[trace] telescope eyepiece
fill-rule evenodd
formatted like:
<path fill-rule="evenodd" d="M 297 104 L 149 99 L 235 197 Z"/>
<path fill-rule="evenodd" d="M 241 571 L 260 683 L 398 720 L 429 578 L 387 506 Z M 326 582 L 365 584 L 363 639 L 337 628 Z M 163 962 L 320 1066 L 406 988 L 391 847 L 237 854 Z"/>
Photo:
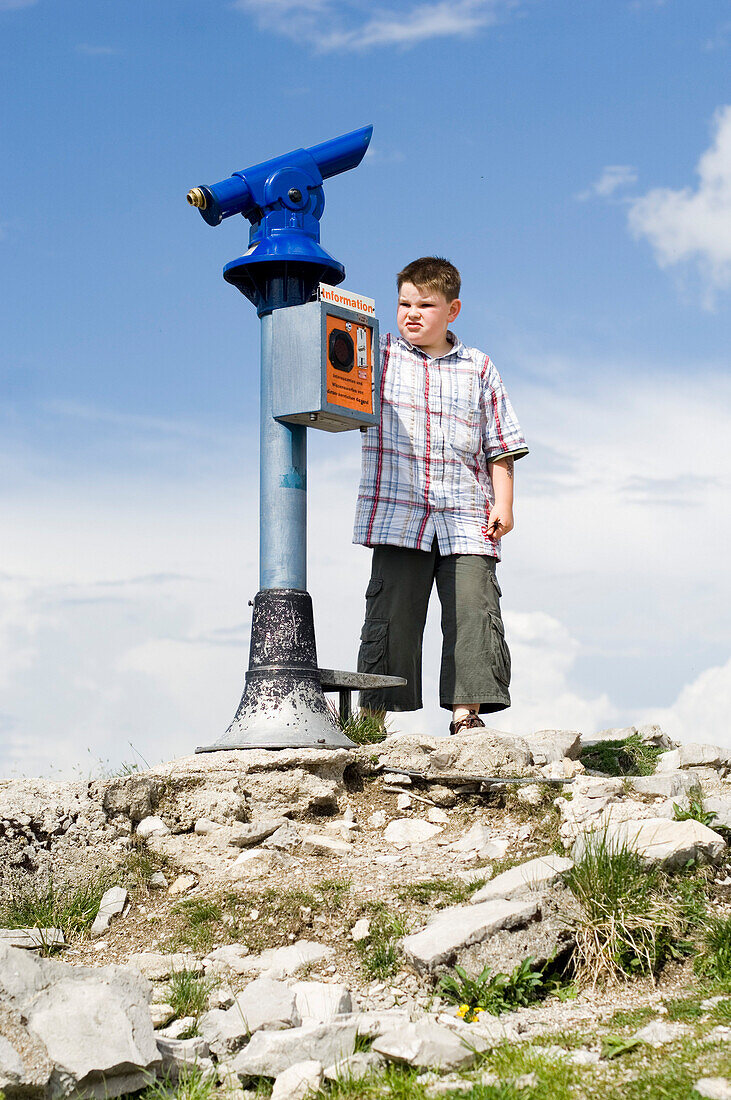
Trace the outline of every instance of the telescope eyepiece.
<path fill-rule="evenodd" d="M 199 186 L 190 190 L 187 195 L 187 200 L 190 205 L 196 208 L 204 210 L 207 206 L 207 201 L 205 193 Z"/>

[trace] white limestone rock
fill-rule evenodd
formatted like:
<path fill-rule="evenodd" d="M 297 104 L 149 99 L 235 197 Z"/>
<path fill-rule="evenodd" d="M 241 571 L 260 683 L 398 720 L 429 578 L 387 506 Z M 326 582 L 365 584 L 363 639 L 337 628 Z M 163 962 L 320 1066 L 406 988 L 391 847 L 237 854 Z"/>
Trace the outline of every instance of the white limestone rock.
<path fill-rule="evenodd" d="M 329 1023 L 339 1015 L 351 1013 L 354 1007 L 349 989 L 343 984 L 312 981 L 299 981 L 290 988 L 295 997 L 297 1010 L 303 1025 Z"/>
<path fill-rule="evenodd" d="M 290 1067 L 304 1060 L 318 1061 L 322 1066 L 340 1062 L 354 1053 L 356 1034 L 354 1023 L 336 1023 L 293 1028 L 283 1031 L 258 1031 L 244 1049 L 238 1053 L 231 1064 L 241 1079 L 258 1076 L 276 1077 Z"/>
<path fill-rule="evenodd" d="M 278 1075 L 275 1080 L 271 1095 L 272 1100 L 304 1100 L 307 1096 L 319 1091 L 323 1080 L 323 1067 L 320 1061 L 309 1060 L 296 1063 Z"/>
<path fill-rule="evenodd" d="M 22 949 L 35 950 L 42 948 L 61 946 L 65 945 L 65 937 L 62 929 L 54 928 L 21 928 L 19 929 L 0 929 L 0 945 Z"/>
<path fill-rule="evenodd" d="M 203 963 L 192 954 L 188 953 L 180 953 L 166 954 L 158 952 L 143 952 L 130 956 L 124 966 L 136 971 L 152 982 L 166 979 L 176 972 L 187 971 L 197 974 L 203 973 Z"/>
<path fill-rule="evenodd" d="M 390 1031 L 399 1029 L 412 1021 L 409 1012 L 404 1009 L 391 1009 L 389 1010 L 360 1012 L 354 1015 L 353 1020 L 356 1026 L 358 1035 L 367 1038 L 375 1038 Z"/>
<path fill-rule="evenodd" d="M 422 930 L 404 938 L 402 944 L 406 959 L 420 971 L 432 971 L 442 964 L 450 962 L 459 950 L 487 939 L 499 930 L 519 927 L 536 917 L 541 909 L 537 900 L 531 899 L 510 901 L 499 898 L 479 904 L 453 907 L 439 911 Z"/>
<path fill-rule="evenodd" d="M 352 844 L 348 841 L 336 837 L 315 833 L 310 833 L 303 838 L 300 851 L 306 855 L 329 856 L 340 856 L 347 855 L 352 849 Z"/>
<path fill-rule="evenodd" d="M 139 823 L 136 830 L 136 835 L 142 839 L 147 839 L 153 836 L 164 836 L 170 834 L 170 829 L 160 817 L 156 816 L 148 816 Z"/>
<path fill-rule="evenodd" d="M 474 1042 L 469 1045 L 455 1032 L 439 1024 L 424 1020 L 386 1033 L 375 1040 L 371 1049 L 388 1060 L 421 1068 L 457 1069 L 472 1064 L 480 1052 L 486 1048 L 486 1044 L 476 1036 Z"/>
<path fill-rule="evenodd" d="M 357 920 L 351 930 L 351 939 L 356 943 L 368 938 L 370 931 L 370 921 L 368 917 Z"/>
<path fill-rule="evenodd" d="M 249 954 L 249 949 L 246 944 L 236 943 L 222 946 L 213 950 L 202 960 L 206 973 L 221 974 L 228 972 L 239 974 L 251 973 L 244 961 Z"/>
<path fill-rule="evenodd" d="M 626 785 L 637 793 L 649 796 L 669 798 L 676 798 L 688 792 L 696 784 L 694 779 L 687 771 L 678 770 L 646 776 L 626 776 Z"/>
<path fill-rule="evenodd" d="M 423 735 L 401 734 L 394 735 L 373 747 L 379 758 L 379 764 L 408 771 L 417 771 L 433 777 L 455 774 L 469 776 L 523 775 L 530 772 L 532 758 L 528 743 L 523 739 L 500 731 L 484 728 L 466 732 L 454 738 L 428 737 Z"/>
<path fill-rule="evenodd" d="M 712 795 L 708 797 L 704 798 L 704 810 L 715 813 L 715 817 L 711 823 L 711 828 L 721 827 L 722 828 L 731 829 L 731 794 L 724 796 L 718 796 Z"/>
<path fill-rule="evenodd" d="M 421 845 L 437 836 L 442 831 L 442 827 L 431 823 L 419 818 L 399 818 L 389 823 L 384 832 L 385 839 L 395 847 L 402 850 L 408 847 Z"/>
<path fill-rule="evenodd" d="M 128 901 L 128 891 L 118 885 L 107 890 L 102 897 L 98 911 L 90 930 L 91 936 L 100 936 L 107 931 L 113 918 L 122 914 Z"/>
<path fill-rule="evenodd" d="M 245 881 L 259 878 L 269 875 L 278 867 L 282 865 L 282 858 L 277 852 L 260 848 L 244 850 L 226 870 L 226 878 L 238 881 Z"/>
<path fill-rule="evenodd" d="M 530 747 L 533 763 L 538 766 L 561 761 L 565 758 L 578 759 L 581 751 L 581 735 L 578 731 L 545 729 L 537 731 L 525 738 Z"/>
<path fill-rule="evenodd" d="M 680 745 L 674 750 L 661 754 L 657 761 L 656 772 L 661 773 L 697 767 L 708 767 L 718 771 L 723 775 L 728 775 L 731 770 L 731 750 L 717 745 L 694 743 Z"/>
<path fill-rule="evenodd" d="M 691 859 L 699 861 L 714 861 L 725 851 L 726 843 L 722 836 L 695 820 L 675 821 L 664 818 L 651 818 L 642 820 L 632 820 L 606 825 L 606 842 L 611 846 L 625 846 L 637 852 L 647 864 L 658 864 L 667 869 L 681 867 Z M 579 859 L 588 845 L 596 843 L 596 834 L 584 833 L 577 838 L 572 853 L 575 860 Z"/>
<path fill-rule="evenodd" d="M 528 861 L 499 874 L 474 894 L 470 900 L 475 905 L 496 898 L 511 898 L 534 891 L 540 891 L 548 888 L 574 865 L 571 859 L 554 854 L 549 854 Z"/>
<path fill-rule="evenodd" d="M 668 1044 L 689 1033 L 691 1029 L 682 1023 L 666 1021 L 661 1019 L 656 1019 L 651 1021 L 636 1032 L 633 1038 L 654 1047 L 658 1047 Z"/>
<path fill-rule="evenodd" d="M 83 1093 L 92 1098 L 111 1097 L 141 1088 L 152 1081 L 161 1063 L 149 1012 L 150 986 L 143 978 L 121 967 L 94 968 L 70 965 L 51 959 L 42 959 L 19 949 L 0 946 L 0 1002 L 5 1010 L 18 1012 L 28 1043 L 42 1043 L 53 1069 L 54 1079 L 64 1082 L 65 1093 Z"/>
<path fill-rule="evenodd" d="M 471 827 L 460 839 L 454 842 L 449 845 L 449 850 L 457 852 L 478 852 L 491 842 L 493 838 L 491 831 L 488 827 L 480 823 L 475 823 Z"/>
<path fill-rule="evenodd" d="M 287 818 L 280 817 L 272 819 L 265 819 L 248 824 L 236 830 L 229 841 L 231 845 L 242 849 L 254 847 L 266 840 L 281 828 L 292 823 Z"/>
<path fill-rule="evenodd" d="M 314 963 L 319 963 L 331 957 L 334 952 L 334 948 L 312 941 L 300 940 L 289 946 L 264 950 L 260 955 L 248 956 L 242 963 L 244 973 L 257 973 L 275 980 L 279 980 L 292 975 L 304 967 Z"/>
<path fill-rule="evenodd" d="M 694 1085 L 694 1091 L 707 1100 L 731 1100 L 731 1083 L 726 1077 L 700 1078 Z"/>
<path fill-rule="evenodd" d="M 386 1063 L 385 1059 L 372 1051 L 363 1052 L 357 1052 L 338 1063 L 329 1066 L 324 1069 L 324 1076 L 326 1080 L 335 1081 L 341 1080 L 346 1081 L 357 1081 L 376 1073 L 383 1069 Z"/>
<path fill-rule="evenodd" d="M 212 1052 L 220 1059 L 238 1050 L 247 1040 L 249 1036 L 261 1030 L 280 1030 L 299 1026 L 302 1021 L 297 1005 L 295 992 L 284 983 L 266 978 L 260 978 L 253 981 L 240 993 L 236 996 L 231 1007 L 225 1010 L 213 1009 L 203 1015 L 199 1022 L 200 1033 L 209 1045 Z"/>

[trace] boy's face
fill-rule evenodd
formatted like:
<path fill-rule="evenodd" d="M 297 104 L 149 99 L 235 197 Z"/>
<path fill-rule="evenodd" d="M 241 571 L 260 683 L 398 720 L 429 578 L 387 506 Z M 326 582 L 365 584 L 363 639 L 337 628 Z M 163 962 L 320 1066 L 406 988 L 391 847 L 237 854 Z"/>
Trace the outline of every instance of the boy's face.
<path fill-rule="evenodd" d="M 397 314 L 397 325 L 400 335 L 413 345 L 427 351 L 431 349 L 442 350 L 446 342 L 446 333 L 449 325 L 459 314 L 461 306 L 459 299 L 448 302 L 442 293 L 428 288 L 419 288 L 407 282 L 402 284 L 399 292 Z"/>

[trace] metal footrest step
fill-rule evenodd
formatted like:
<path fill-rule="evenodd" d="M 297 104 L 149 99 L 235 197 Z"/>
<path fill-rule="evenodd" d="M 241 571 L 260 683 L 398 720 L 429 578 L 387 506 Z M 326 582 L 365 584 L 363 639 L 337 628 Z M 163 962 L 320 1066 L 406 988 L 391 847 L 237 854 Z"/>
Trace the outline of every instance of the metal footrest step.
<path fill-rule="evenodd" d="M 319 672 L 323 692 L 333 691 L 339 691 L 339 710 L 341 722 L 346 723 L 352 714 L 352 690 L 385 689 L 407 685 L 407 680 L 402 677 L 363 673 L 321 668 Z"/>

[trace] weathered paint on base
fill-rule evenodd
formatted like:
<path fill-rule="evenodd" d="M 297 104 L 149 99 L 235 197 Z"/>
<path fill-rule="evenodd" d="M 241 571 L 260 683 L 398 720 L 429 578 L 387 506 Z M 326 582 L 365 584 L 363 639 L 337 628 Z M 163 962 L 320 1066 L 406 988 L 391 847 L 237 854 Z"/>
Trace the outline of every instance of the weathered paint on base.
<path fill-rule="evenodd" d="M 280 749 L 305 747 L 352 748 L 354 744 L 336 724 L 327 706 L 317 664 L 312 603 L 308 592 L 291 589 L 268 589 L 258 592 L 254 602 L 249 665 L 244 693 L 234 720 L 224 735 L 212 745 L 197 748 L 196 752 L 252 748 Z"/>

